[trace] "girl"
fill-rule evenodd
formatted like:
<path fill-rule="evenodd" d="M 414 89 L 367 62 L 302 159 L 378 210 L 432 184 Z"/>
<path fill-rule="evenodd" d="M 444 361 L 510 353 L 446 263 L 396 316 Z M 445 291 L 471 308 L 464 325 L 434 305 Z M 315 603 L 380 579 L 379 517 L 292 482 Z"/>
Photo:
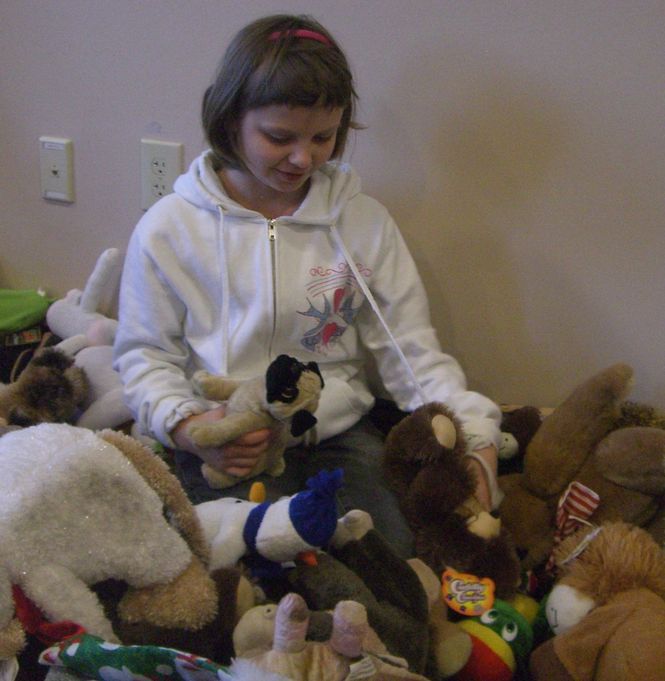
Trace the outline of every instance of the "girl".
<path fill-rule="evenodd" d="M 488 508 L 499 503 L 495 481 L 500 411 L 488 398 L 466 390 L 464 374 L 456 360 L 442 352 L 430 322 L 425 293 L 413 261 L 393 220 L 384 207 L 361 192 L 359 179 L 349 166 L 339 162 L 354 118 L 355 92 L 347 59 L 330 33 L 310 17 L 278 15 L 255 20 L 236 35 L 225 53 L 214 82 L 204 95 L 202 122 L 210 146 L 175 183 L 174 193 L 160 200 L 143 216 L 130 240 L 121 284 L 119 322 L 115 346 L 115 366 L 122 376 L 127 401 L 142 429 L 176 451 L 177 473 L 194 503 L 222 495 L 208 487 L 200 473 L 201 461 L 229 474 L 243 476 L 270 443 L 270 430 L 252 432 L 219 449 L 198 449 L 186 433 L 191 423 L 224 418 L 224 406 L 208 402 L 194 393 L 189 379 L 198 368 L 241 380 L 263 374 L 270 361 L 283 352 L 319 364 L 325 384 L 317 413 L 316 442 L 298 443 L 286 451 L 286 472 L 278 478 L 262 477 L 271 498 L 296 493 L 317 470 L 342 466 L 345 472 L 339 512 L 357 508 L 370 512 L 376 527 L 404 557 L 412 556 L 411 535 L 393 497 L 383 484 L 380 466 L 382 438 L 365 416 L 373 404 L 363 364 L 371 352 L 383 383 L 401 409 L 412 410 L 425 401 L 445 401 L 458 415 L 468 436 L 469 464 L 477 471 L 479 497 Z M 249 482 L 223 490 L 228 495 L 246 498 Z"/>

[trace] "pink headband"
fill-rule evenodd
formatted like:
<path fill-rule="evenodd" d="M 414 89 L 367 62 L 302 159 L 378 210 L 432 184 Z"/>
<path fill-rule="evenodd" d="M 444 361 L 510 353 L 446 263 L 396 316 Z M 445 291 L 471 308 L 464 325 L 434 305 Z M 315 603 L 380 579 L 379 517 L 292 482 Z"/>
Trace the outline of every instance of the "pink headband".
<path fill-rule="evenodd" d="M 276 31 L 269 35 L 269 40 L 274 41 L 287 37 L 293 37 L 314 40 L 319 42 L 327 46 L 332 46 L 332 41 L 324 35 L 318 32 L 307 29 L 290 29 L 292 30 Z"/>

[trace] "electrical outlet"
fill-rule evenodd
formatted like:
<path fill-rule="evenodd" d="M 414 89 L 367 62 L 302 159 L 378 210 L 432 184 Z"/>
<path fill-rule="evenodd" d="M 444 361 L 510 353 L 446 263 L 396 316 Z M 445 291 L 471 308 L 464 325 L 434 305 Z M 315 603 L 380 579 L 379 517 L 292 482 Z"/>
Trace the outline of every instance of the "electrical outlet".
<path fill-rule="evenodd" d="M 178 143 L 147 139 L 141 139 L 141 209 L 146 210 L 162 197 L 172 192 L 174 182 L 183 170 L 183 145 Z"/>
<path fill-rule="evenodd" d="M 40 146 L 40 169 L 42 197 L 49 200 L 70 203 L 74 202 L 73 161 L 73 144 L 71 139 L 47 136 L 41 136 L 39 140 Z"/>

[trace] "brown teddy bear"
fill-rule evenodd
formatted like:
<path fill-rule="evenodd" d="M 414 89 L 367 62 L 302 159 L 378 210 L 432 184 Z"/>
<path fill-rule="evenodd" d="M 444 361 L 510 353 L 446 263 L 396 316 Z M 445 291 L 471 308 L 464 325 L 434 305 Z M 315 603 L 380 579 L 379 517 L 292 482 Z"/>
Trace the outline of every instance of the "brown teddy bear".
<path fill-rule="evenodd" d="M 546 615 L 556 635 L 534 650 L 529 660 L 533 681 L 626 681 L 663 679 L 665 675 L 665 648 L 662 641 L 665 628 L 665 553 L 647 531 L 627 523 L 607 522 L 593 529 L 583 528 L 561 542 L 554 551 L 555 563 L 558 567 L 559 577 L 546 602 Z"/>
<path fill-rule="evenodd" d="M 467 465 L 465 454 L 466 446 L 459 421 L 447 407 L 440 403 L 429 403 L 417 409 L 392 428 L 386 440 L 383 464 L 384 475 L 397 496 L 401 508 L 415 535 L 415 554 L 441 576 L 446 568 L 451 567 L 458 571 L 493 580 L 498 598 L 508 599 L 512 597 L 520 580 L 520 565 L 510 537 L 497 518 L 483 510 L 474 495 L 476 484 L 474 474 Z"/>
<path fill-rule="evenodd" d="M 622 405 L 632 385 L 632 368 L 620 362 L 607 368 L 580 384 L 562 404 L 546 417 L 527 446 L 522 472 L 499 476 L 499 485 L 506 494 L 499 509 L 502 521 L 511 534 L 521 556 L 523 568 L 529 570 L 546 563 L 555 541 L 557 508 L 573 482 L 597 496 L 597 506 L 590 516 L 595 523 L 611 520 L 621 520 L 642 526 L 655 516 L 665 490 L 665 430 L 654 426 L 622 426 Z"/>

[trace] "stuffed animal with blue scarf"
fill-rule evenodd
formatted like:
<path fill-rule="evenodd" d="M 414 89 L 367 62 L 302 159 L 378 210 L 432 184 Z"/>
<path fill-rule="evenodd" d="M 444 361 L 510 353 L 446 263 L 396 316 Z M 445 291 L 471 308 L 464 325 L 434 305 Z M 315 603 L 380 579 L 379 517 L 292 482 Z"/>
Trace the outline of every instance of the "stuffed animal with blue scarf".
<path fill-rule="evenodd" d="M 336 469 L 332 471 L 321 471 L 306 482 L 306 489 L 289 497 L 283 497 L 273 502 L 260 502 L 227 497 L 197 504 L 195 509 L 209 545 L 211 554 L 211 569 L 234 566 L 241 560 L 250 567 L 255 576 L 264 577 L 274 576 L 280 573 L 282 564 L 292 561 L 298 556 L 306 552 L 316 551 L 329 543 L 338 527 L 336 492 L 343 485 L 343 470 Z"/>

